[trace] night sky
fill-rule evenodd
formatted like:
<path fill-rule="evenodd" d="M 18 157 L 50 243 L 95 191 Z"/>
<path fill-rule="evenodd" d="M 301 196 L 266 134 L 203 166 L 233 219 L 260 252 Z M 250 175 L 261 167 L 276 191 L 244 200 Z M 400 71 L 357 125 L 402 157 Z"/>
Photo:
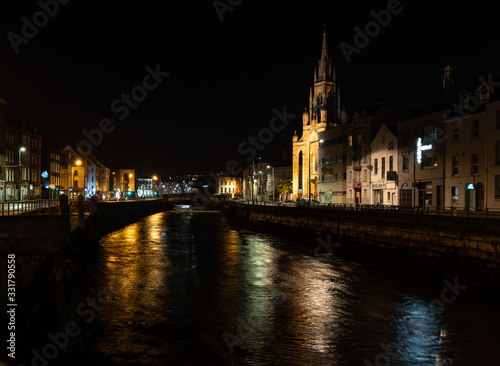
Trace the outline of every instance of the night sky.
<path fill-rule="evenodd" d="M 274 108 L 298 115 L 259 155 L 267 159 L 279 159 L 285 149 L 290 150 L 293 132 L 301 129 L 301 115 L 307 103 L 314 70 L 320 57 L 323 27 L 326 22 L 329 53 L 336 68 L 342 101 L 349 111 L 382 103 L 399 108 L 422 109 L 443 101 L 440 76 L 443 68 L 450 63 L 457 66 L 458 86 L 475 87 L 477 75 L 499 74 L 500 64 L 498 14 L 490 4 L 479 5 L 473 2 L 409 0 L 401 1 L 399 11 L 379 34 L 348 63 L 339 45 L 342 41 L 354 45 L 355 26 L 362 28 L 372 19 L 370 11 L 387 9 L 388 1 L 372 1 L 367 6 L 359 2 L 311 1 L 294 3 L 289 1 L 232 1 L 234 10 L 224 12 L 222 22 L 211 1 L 126 2 L 120 1 L 80 1 L 72 0 L 59 9 L 27 44 L 20 44 L 17 55 L 7 35 L 12 32 L 22 37 L 23 16 L 30 20 L 42 8 L 34 1 L 17 1 L 4 4 L 0 15 L 0 96 L 7 100 L 8 116 L 26 121 L 28 127 L 36 127 L 50 145 L 61 148 L 68 144 L 75 146 L 85 137 L 81 131 L 96 129 L 103 118 L 109 118 L 115 127 L 91 152 L 110 167 L 136 168 L 138 175 L 160 174 L 171 175 L 224 170 L 227 161 L 235 159 L 245 164 L 245 157 L 238 153 L 238 145 L 270 124 Z M 129 108 L 129 115 L 114 112 L 110 104 L 143 82 L 147 66 L 157 67 L 170 74 L 134 108 Z"/>

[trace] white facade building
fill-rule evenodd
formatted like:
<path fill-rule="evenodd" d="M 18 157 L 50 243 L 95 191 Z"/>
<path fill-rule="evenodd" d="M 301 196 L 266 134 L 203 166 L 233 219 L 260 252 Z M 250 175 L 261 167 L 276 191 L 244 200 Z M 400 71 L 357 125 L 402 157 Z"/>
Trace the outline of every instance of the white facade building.
<path fill-rule="evenodd" d="M 371 170 L 369 170 L 371 177 L 367 177 L 366 169 L 363 173 L 363 183 L 368 182 L 371 186 L 371 197 L 370 204 L 381 205 L 399 205 L 399 193 L 397 177 L 398 157 L 398 152 L 397 139 L 394 133 L 384 124 L 383 124 L 373 140 L 371 146 Z M 368 190 L 364 188 L 363 195 L 368 196 Z"/>

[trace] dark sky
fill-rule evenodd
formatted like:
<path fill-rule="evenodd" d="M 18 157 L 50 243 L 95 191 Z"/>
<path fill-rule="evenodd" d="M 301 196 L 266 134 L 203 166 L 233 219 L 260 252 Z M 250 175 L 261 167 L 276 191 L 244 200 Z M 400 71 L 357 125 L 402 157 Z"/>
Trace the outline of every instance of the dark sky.
<path fill-rule="evenodd" d="M 349 110 L 385 103 L 398 108 L 418 109 L 428 107 L 442 100 L 440 73 L 448 63 L 456 64 L 459 85 L 476 86 L 475 75 L 497 74 L 500 64 L 498 15 L 491 5 L 474 2 L 410 0 L 400 1 L 402 9 L 378 35 L 348 63 L 339 46 L 342 41 L 353 45 L 354 27 L 363 28 L 372 18 L 370 11 L 387 9 L 388 1 L 357 2 L 317 1 L 231 1 L 236 5 L 221 21 L 211 1 L 126 2 L 122 1 L 82 1 L 72 0 L 60 8 L 27 44 L 21 44 L 16 55 L 7 35 L 10 31 L 22 36 L 23 16 L 31 20 L 40 7 L 35 1 L 18 1 L 3 5 L 0 15 L 0 94 L 7 102 L 9 117 L 24 119 L 30 127 L 37 127 L 51 145 L 60 148 L 68 144 L 75 146 L 85 137 L 81 131 L 96 129 L 103 118 L 112 119 L 115 131 L 103 135 L 102 142 L 92 150 L 107 165 L 137 169 L 139 175 L 154 174 L 168 175 L 223 170 L 227 161 L 235 159 L 245 164 L 245 157 L 238 153 L 239 144 L 269 125 L 274 108 L 281 110 L 285 107 L 298 116 L 259 153 L 270 160 L 281 156 L 283 149 L 290 149 L 293 132 L 301 129 L 301 114 L 307 104 L 314 69 L 320 56 L 323 26 L 326 22 L 329 51 L 336 69 L 342 100 Z M 155 69 L 157 64 L 170 75 L 123 119 L 111 109 L 112 102 L 142 83 L 148 65 Z"/>

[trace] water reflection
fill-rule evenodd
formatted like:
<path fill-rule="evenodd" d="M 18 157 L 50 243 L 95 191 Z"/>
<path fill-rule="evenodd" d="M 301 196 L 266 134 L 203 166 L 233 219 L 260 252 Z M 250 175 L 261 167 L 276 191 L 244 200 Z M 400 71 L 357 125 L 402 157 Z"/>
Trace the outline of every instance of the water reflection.
<path fill-rule="evenodd" d="M 453 318 L 447 310 L 441 314 L 431 310 L 430 301 L 441 292 L 439 286 L 423 288 L 410 276 L 374 266 L 353 261 L 336 254 L 317 258 L 312 255 L 312 248 L 261 234 L 231 228 L 220 213 L 171 212 L 154 215 L 104 238 L 94 283 L 95 292 L 113 281 L 118 290 L 113 299 L 89 326 L 87 337 L 90 361 L 121 364 L 176 365 L 216 365 L 220 364 L 257 365 L 441 365 L 457 364 L 467 355 L 474 354 L 474 360 L 483 360 L 488 352 L 469 341 L 476 335 L 468 334 L 468 342 L 460 342 L 455 335 L 462 315 L 485 304 L 474 301 Z M 493 324 L 500 325 L 496 316 Z"/>

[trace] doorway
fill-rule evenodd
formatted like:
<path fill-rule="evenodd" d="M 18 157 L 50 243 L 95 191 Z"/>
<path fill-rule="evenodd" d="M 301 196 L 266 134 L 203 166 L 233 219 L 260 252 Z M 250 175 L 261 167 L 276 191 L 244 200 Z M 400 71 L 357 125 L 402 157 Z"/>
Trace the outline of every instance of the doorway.
<path fill-rule="evenodd" d="M 474 207 L 473 203 L 474 197 L 474 187 L 472 183 L 467 183 L 465 189 L 465 208 L 472 208 Z"/>

